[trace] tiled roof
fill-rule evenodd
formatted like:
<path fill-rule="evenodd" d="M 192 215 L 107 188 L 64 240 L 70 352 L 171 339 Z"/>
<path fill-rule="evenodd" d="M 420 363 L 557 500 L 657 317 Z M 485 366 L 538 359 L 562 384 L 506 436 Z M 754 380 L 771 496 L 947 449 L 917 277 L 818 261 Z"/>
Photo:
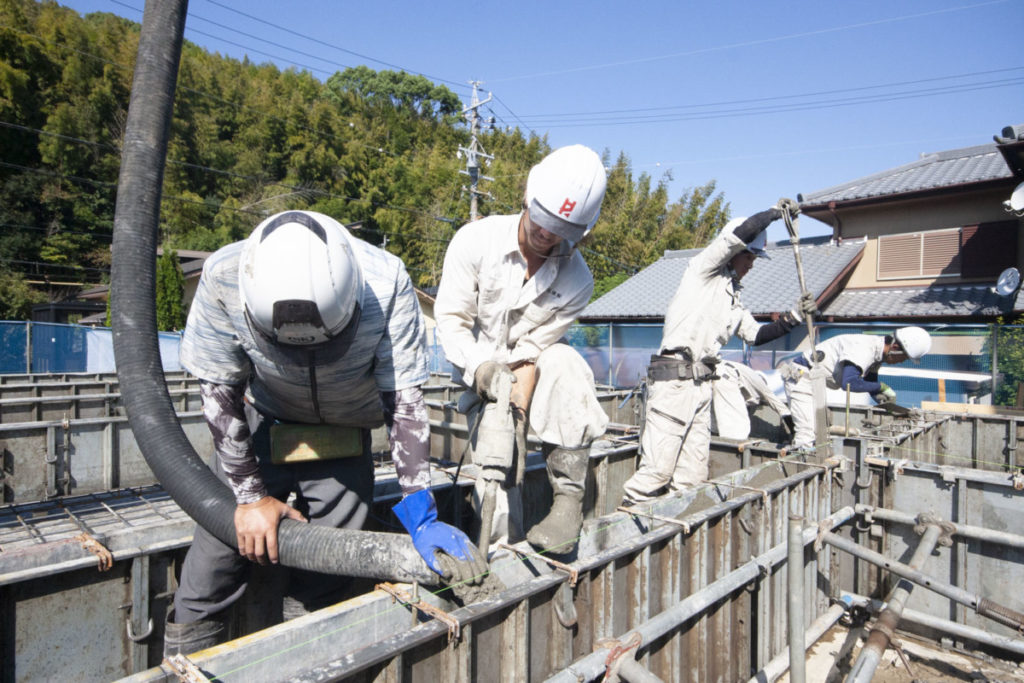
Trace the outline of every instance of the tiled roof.
<path fill-rule="evenodd" d="M 896 195 L 1014 177 L 1012 172 L 994 143 L 924 155 L 917 161 L 832 187 L 802 195 L 799 200 L 806 206 L 822 205 L 832 201 L 839 202 Z"/>
<path fill-rule="evenodd" d="M 659 260 L 587 306 L 580 316 L 581 320 L 606 319 L 659 319 L 663 318 L 688 263 L 700 250 L 669 251 Z M 799 283 L 792 247 L 788 241 L 767 246 L 768 259 L 758 259 L 743 281 L 742 299 L 746 307 L 756 316 L 789 310 L 800 295 Z M 826 236 L 800 241 L 800 253 L 808 288 L 816 297 L 820 296 L 864 249 L 864 241 L 857 240 L 834 244 Z"/>
<path fill-rule="evenodd" d="M 998 296 L 993 290 L 992 284 L 973 284 L 969 285 L 942 285 L 861 289 L 846 289 L 824 308 L 823 315 L 839 318 L 946 317 L 969 316 L 996 316 L 1024 309 L 1024 293 L 1018 293 L 1015 298 Z"/>

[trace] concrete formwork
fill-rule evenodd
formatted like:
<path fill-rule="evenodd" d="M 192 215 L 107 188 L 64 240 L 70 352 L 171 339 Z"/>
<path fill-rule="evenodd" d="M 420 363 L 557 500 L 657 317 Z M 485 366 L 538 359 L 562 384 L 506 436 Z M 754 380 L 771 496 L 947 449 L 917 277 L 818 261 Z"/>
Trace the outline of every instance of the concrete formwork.
<path fill-rule="evenodd" d="M 449 626 L 378 589 L 293 621 L 281 623 L 274 575 L 258 572 L 230 627 L 241 638 L 191 657 L 206 672 L 222 680 L 544 680 L 594 680 L 611 667 L 639 666 L 665 680 L 747 680 L 787 651 L 787 521 L 792 513 L 804 519 L 802 624 L 833 618 L 835 599 L 845 596 L 883 597 L 895 582 L 889 573 L 828 544 L 815 543 L 823 528 L 897 561 L 914 551 L 918 536 L 905 520 L 891 519 L 886 510 L 913 517 L 920 513 L 1006 537 L 957 536 L 924 566 L 938 581 L 987 597 L 1020 612 L 1024 606 L 1007 586 L 1019 585 L 1024 562 L 1013 536 L 1024 498 L 1015 453 L 1021 419 L 939 414 L 900 420 L 868 410 L 834 411 L 833 422 L 852 434 L 834 437 L 829 460 L 788 458 L 771 440 L 740 443 L 715 439 L 711 461 L 712 484 L 628 513 L 615 511 L 636 458 L 635 397 L 609 392 L 601 399 L 615 425 L 592 455 L 585 505 L 586 521 L 579 551 L 562 565 L 549 565 L 522 544 L 498 552 L 492 566 L 507 588 L 482 601 L 460 606 L 447 591 L 418 597 L 457 619 L 460 635 L 449 640 Z M 128 475 L 118 469 L 141 459 L 119 436 L 115 452 L 88 436 L 83 419 L 73 422 L 71 473 L 99 488 L 85 495 L 35 499 L 0 507 L 0 680 L 9 681 L 52 679 L 107 680 L 136 673 L 132 680 L 173 680 L 170 668 L 151 668 L 161 661 L 162 621 L 174 587 L 174 568 L 191 539 L 192 523 L 155 483 L 101 488 Z M 910 598 L 907 629 L 937 641 L 1013 657 L 1019 633 L 921 587 Z M 454 387 L 430 388 L 434 487 L 443 516 L 453 523 L 469 523 L 468 491 L 477 472 L 470 463 L 459 464 L 467 428 L 451 407 Z M 29 427 L 11 425 L 4 451 L 18 453 L 17 478 L 47 478 L 42 438 L 54 423 Z M 541 457 L 535 452 L 528 461 L 525 501 L 528 525 L 544 514 L 550 495 Z M 401 496 L 391 464 L 379 457 L 374 513 L 379 530 L 395 523 L 388 508 Z M 76 468 L 91 450 L 97 466 Z M 930 620 L 964 629 L 956 637 Z M 107 431 L 123 417 L 99 419 Z M 991 634 L 987 643 L 971 639 L 977 631 Z"/>

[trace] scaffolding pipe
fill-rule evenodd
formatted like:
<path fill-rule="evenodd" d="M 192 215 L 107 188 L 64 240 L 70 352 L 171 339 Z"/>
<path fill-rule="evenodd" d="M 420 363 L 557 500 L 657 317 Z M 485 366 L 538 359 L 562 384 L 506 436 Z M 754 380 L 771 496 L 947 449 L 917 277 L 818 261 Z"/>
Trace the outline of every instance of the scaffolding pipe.
<path fill-rule="evenodd" d="M 618 663 L 617 673 L 620 680 L 626 683 L 663 683 L 663 680 L 649 671 L 634 659 L 624 658 Z"/>
<path fill-rule="evenodd" d="M 806 666 L 804 644 L 805 635 L 804 618 L 804 568 L 803 517 L 791 514 L 789 520 L 787 545 L 788 553 L 787 569 L 788 573 L 788 633 L 791 683 L 804 683 L 806 679 Z"/>
<path fill-rule="evenodd" d="M 989 631 L 944 619 L 908 608 L 903 611 L 902 623 L 910 623 L 939 631 L 964 641 L 970 641 L 1011 652 L 1024 657 L 1024 640 L 995 634 Z M 877 612 L 885 608 L 885 602 L 864 596 L 843 591 L 842 599 L 853 607 L 861 607 Z"/>
<path fill-rule="evenodd" d="M 867 638 L 846 680 L 849 683 L 870 683 L 885 651 L 897 629 L 908 599 L 915 585 L 907 580 L 899 580 L 887 599 L 888 605 L 878 617 Z M 927 524 L 923 535 L 908 565 L 915 569 L 920 569 L 933 552 L 943 529 L 937 524 Z"/>
<path fill-rule="evenodd" d="M 630 638 L 639 636 L 641 644 L 651 643 L 662 637 L 686 621 L 702 613 L 730 594 L 760 577 L 763 570 L 770 570 L 787 558 L 788 551 L 787 544 L 778 544 L 766 552 L 742 565 L 683 600 L 673 607 L 662 612 L 618 638 L 618 642 L 627 642 Z M 612 649 L 603 646 L 547 679 L 548 683 L 578 683 L 592 680 L 605 674 L 607 658 Z M 850 520 L 854 509 L 848 505 L 821 521 L 821 526 L 834 529 Z M 801 535 L 804 546 L 814 541 L 819 530 L 816 526 L 803 529 Z"/>
<path fill-rule="evenodd" d="M 981 527 L 946 522 L 944 523 L 952 527 L 955 535 L 1005 546 L 1024 549 L 1024 536 L 1000 531 L 996 531 Z M 918 524 L 916 517 L 899 511 L 862 504 L 856 504 L 855 509 L 857 514 L 876 519 L 910 525 Z"/>
<path fill-rule="evenodd" d="M 805 652 L 821 638 L 828 630 L 832 628 L 847 611 L 850 601 L 844 597 L 844 602 L 832 605 L 828 610 L 814 621 L 808 628 L 805 634 L 804 647 Z M 789 650 L 785 650 L 773 659 L 751 678 L 749 683 L 773 683 L 789 669 L 790 654 Z"/>
<path fill-rule="evenodd" d="M 910 580 L 952 600 L 971 608 L 981 615 L 1020 631 L 1024 629 L 1024 615 L 992 600 L 936 580 L 932 577 L 912 567 L 860 546 L 856 543 L 830 532 L 821 532 L 820 539 L 836 548 L 860 558 L 903 578 Z"/>

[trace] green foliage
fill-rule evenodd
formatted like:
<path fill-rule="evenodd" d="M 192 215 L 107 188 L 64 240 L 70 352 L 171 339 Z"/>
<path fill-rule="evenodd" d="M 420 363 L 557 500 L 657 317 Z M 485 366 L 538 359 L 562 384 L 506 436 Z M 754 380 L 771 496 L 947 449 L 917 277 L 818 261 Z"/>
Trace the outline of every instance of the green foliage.
<path fill-rule="evenodd" d="M 4 268 L 0 268 L 0 320 L 30 320 L 32 305 L 45 302 L 46 297 L 32 289 L 19 274 L 10 271 Z"/>
<path fill-rule="evenodd" d="M 166 249 L 211 251 L 244 237 L 267 215 L 289 209 L 316 209 L 347 223 L 363 222 L 357 236 L 400 255 L 418 286 L 437 285 L 447 241 L 469 217 L 469 201 L 457 149 L 470 143 L 459 98 L 446 87 L 419 75 L 359 66 L 336 73 L 322 83 L 307 72 L 223 57 L 186 42 L 183 47 L 164 181 L 159 244 Z M 37 275 L 47 275 L 47 264 L 79 266 L 85 274 L 108 269 L 116 186 L 139 32 L 138 24 L 102 11 L 83 17 L 53 2 L 0 0 L 0 120 L 22 128 L 0 126 L 0 147 L 9 166 L 0 169 L 0 222 L 11 227 L 0 233 L 0 260 L 39 264 Z M 661 256 L 664 250 L 701 246 L 728 217 L 728 207 L 712 182 L 688 191 L 674 203 L 668 196 L 669 177 L 633 176 L 627 155 L 605 152 L 610 185 L 601 218 L 583 250 L 602 292 Z M 482 185 L 492 198 L 480 201 L 481 215 L 517 213 L 521 208 L 528 170 L 551 150 L 547 138 L 516 129 L 482 132 L 479 143 L 494 158 L 483 171 L 495 179 Z M 54 289 L 54 299 L 70 293 Z"/>
<path fill-rule="evenodd" d="M 185 322 L 185 311 L 183 303 L 184 279 L 177 254 L 174 250 L 165 250 L 157 261 L 156 276 L 156 322 L 158 330 L 166 331 L 183 329 Z"/>
<path fill-rule="evenodd" d="M 594 301 L 624 282 L 630 277 L 629 273 L 621 272 L 606 276 L 595 281 L 595 287 L 590 301 Z"/>
<path fill-rule="evenodd" d="M 1024 383 L 1024 327 L 1021 326 L 1024 319 L 1017 319 L 1014 326 L 1010 326 L 1003 318 L 999 318 L 996 328 L 998 341 L 997 345 L 998 371 L 1001 377 L 993 399 L 994 405 L 1015 406 L 1018 388 L 1018 384 Z"/>

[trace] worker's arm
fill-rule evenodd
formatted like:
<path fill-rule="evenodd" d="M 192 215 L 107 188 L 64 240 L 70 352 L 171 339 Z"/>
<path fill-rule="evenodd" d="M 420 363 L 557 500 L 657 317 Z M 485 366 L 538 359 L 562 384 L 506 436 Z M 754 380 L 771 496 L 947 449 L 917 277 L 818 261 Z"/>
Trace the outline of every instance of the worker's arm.
<path fill-rule="evenodd" d="M 774 221 L 782 217 L 782 212 L 777 208 L 773 208 L 762 211 L 752 215 L 745 220 L 733 230 L 733 234 L 740 238 L 745 244 L 749 244 Z"/>
<path fill-rule="evenodd" d="M 478 312 L 479 276 L 481 254 L 479 249 L 474 248 L 471 233 L 460 230 L 453 238 L 446 253 L 434 308 L 439 335 L 447 360 L 460 370 L 467 383 L 472 382 L 479 365 L 489 359 L 485 352 L 477 349 L 476 339 L 473 332 Z"/>
<path fill-rule="evenodd" d="M 877 381 L 871 381 L 863 377 L 861 368 L 854 364 L 847 361 L 841 361 L 840 386 L 843 390 L 849 389 L 852 392 L 859 392 L 875 394 L 881 390 L 882 384 Z"/>
<path fill-rule="evenodd" d="M 437 519 L 436 503 L 430 488 L 429 461 L 429 443 L 430 429 L 427 409 L 420 386 L 381 393 L 385 419 L 389 429 L 392 461 L 395 465 L 404 497 L 392 510 L 409 533 L 417 550 L 430 568 L 453 583 L 480 583 L 487 572 L 487 561 L 462 531 Z"/>
<path fill-rule="evenodd" d="M 268 495 L 260 474 L 249 427 L 244 412 L 244 385 L 231 385 L 200 381 L 204 415 L 211 432 L 217 457 L 233 492 L 237 503 L 234 518 L 239 553 L 248 559 L 262 564 L 278 562 L 277 527 L 280 519 L 287 517 L 306 522 L 301 513 L 282 502 Z"/>

